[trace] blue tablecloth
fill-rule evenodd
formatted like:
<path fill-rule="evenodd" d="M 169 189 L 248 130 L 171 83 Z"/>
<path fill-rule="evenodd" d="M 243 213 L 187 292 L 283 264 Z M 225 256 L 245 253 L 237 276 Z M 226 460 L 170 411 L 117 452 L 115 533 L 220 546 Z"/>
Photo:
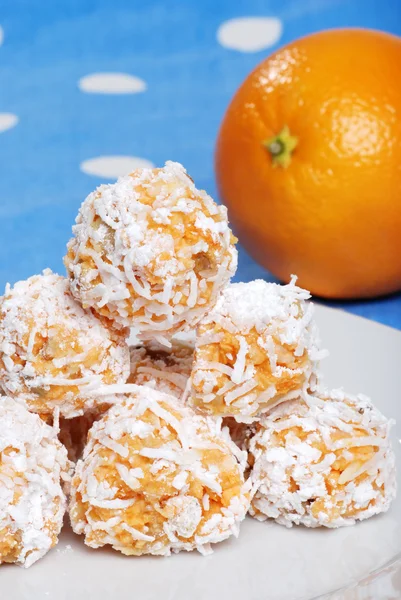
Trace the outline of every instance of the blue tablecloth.
<path fill-rule="evenodd" d="M 200 187 L 216 195 L 212 158 L 217 129 L 230 98 L 247 73 L 274 48 L 302 35 L 325 28 L 341 26 L 366 26 L 401 34 L 401 3 L 397 0 L 182 0 L 3 0 L 0 9 L 0 218 L 0 287 L 48 267 L 62 273 L 62 257 L 79 204 L 94 187 L 143 160 L 159 165 L 169 158 L 182 162 Z M 337 304 L 345 309 L 401 329 L 401 294 L 377 300 Z M 272 278 L 241 251 L 237 279 L 247 280 L 257 277 Z M 243 17 L 258 17 L 250 21 Z"/>

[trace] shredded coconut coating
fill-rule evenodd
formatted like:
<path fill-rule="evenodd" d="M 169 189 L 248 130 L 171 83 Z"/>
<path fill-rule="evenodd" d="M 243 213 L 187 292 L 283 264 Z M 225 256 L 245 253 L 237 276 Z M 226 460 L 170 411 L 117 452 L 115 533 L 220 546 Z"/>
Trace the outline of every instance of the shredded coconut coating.
<path fill-rule="evenodd" d="M 301 399 L 290 401 L 278 406 L 258 425 L 259 431 L 251 441 L 250 449 L 254 462 L 252 478 L 257 491 L 252 501 L 250 513 L 261 521 L 270 518 L 290 528 L 294 524 L 302 524 L 308 527 L 324 526 L 333 528 L 351 524 L 387 510 L 396 493 L 395 460 L 389 436 L 391 424 L 362 394 L 356 397 L 345 394 L 341 389 L 330 392 L 320 391 Z"/>
<path fill-rule="evenodd" d="M 245 457 L 220 428 L 220 423 L 196 414 L 177 399 L 147 387 L 131 386 L 137 390 L 113 406 L 106 415 L 91 428 L 82 460 L 78 461 L 72 484 L 70 508 L 70 516 L 73 529 L 77 534 L 84 534 L 86 545 L 96 548 L 109 544 L 124 554 L 131 555 L 153 554 L 166 556 L 174 552 L 197 549 L 203 554 L 211 552 L 210 544 L 219 542 L 232 535 L 238 536 L 239 526 L 249 507 L 249 484 L 244 484 L 243 471 Z"/>
<path fill-rule="evenodd" d="M 290 284 L 283 286 L 258 280 L 247 283 L 231 284 L 222 294 L 215 307 L 199 324 L 192 378 L 191 404 L 206 414 L 234 417 L 238 422 L 251 422 L 255 420 L 277 403 L 297 396 L 310 386 L 311 378 L 315 378 L 318 361 L 326 354 L 320 350 L 317 329 L 312 319 L 314 306 L 305 302 L 311 296 L 308 292 L 296 286 L 294 277 Z"/>
<path fill-rule="evenodd" d="M 52 415 L 57 407 L 63 416 L 70 418 L 79 415 L 96 404 L 95 389 L 101 385 L 125 382 L 129 375 L 129 349 L 123 337 L 112 332 L 90 312 L 83 309 L 70 293 L 67 279 L 46 270 L 41 274 L 16 283 L 14 288 L 6 287 L 5 295 L 0 299 L 0 382 L 5 394 L 24 400 L 29 410 L 42 414 Z"/>
<path fill-rule="evenodd" d="M 183 398 L 192 369 L 194 353 L 194 346 L 189 344 L 173 340 L 172 347 L 168 349 L 156 342 L 150 343 L 145 346 L 130 347 L 131 367 L 131 374 L 127 382 L 130 383 L 148 386 L 179 398 Z"/>
<path fill-rule="evenodd" d="M 70 466 L 66 450 L 57 439 L 57 429 L 49 427 L 39 416 L 29 412 L 22 403 L 4 396 L 0 398 L 0 563 L 16 563 L 28 568 L 56 545 L 63 521 L 66 504 L 61 482 L 69 477 Z"/>
<path fill-rule="evenodd" d="M 226 207 L 219 206 L 203 191 L 198 191 L 181 164 L 167 161 L 164 168 L 136 170 L 129 175 L 119 178 L 115 184 L 101 186 L 87 197 L 81 206 L 65 260 L 73 294 L 85 307 L 89 307 L 112 322 L 116 328 L 136 327 L 142 340 L 157 339 L 168 346 L 168 340 L 175 332 L 193 327 L 214 305 L 221 290 L 225 287 L 236 270 L 237 254 L 234 245 L 235 240 L 228 226 Z"/>

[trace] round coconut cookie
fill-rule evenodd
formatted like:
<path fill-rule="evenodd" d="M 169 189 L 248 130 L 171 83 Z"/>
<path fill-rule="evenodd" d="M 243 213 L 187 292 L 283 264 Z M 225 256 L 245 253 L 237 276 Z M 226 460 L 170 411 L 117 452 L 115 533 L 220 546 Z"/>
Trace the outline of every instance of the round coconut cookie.
<path fill-rule="evenodd" d="M 107 544 L 127 555 L 169 555 L 173 552 L 197 549 L 202 553 L 211 552 L 210 544 L 219 542 L 232 535 L 238 535 L 239 525 L 244 518 L 249 506 L 249 484 L 243 484 L 244 455 L 220 429 L 220 423 L 196 414 L 173 397 L 147 387 L 137 387 L 137 391 L 114 405 L 102 419 L 94 424 L 89 433 L 89 439 L 82 460 L 78 461 L 72 484 L 70 508 L 70 516 L 73 529 L 77 534 L 84 534 L 86 544 L 96 549 Z"/>
<path fill-rule="evenodd" d="M 29 412 L 22 403 L 4 396 L 0 398 L 0 563 L 16 563 L 27 568 L 42 557 L 57 543 L 65 511 L 66 501 L 62 488 L 62 481 L 69 478 L 70 463 L 67 458 L 67 451 L 57 439 L 57 429 L 49 427 L 39 416 Z"/>
<path fill-rule="evenodd" d="M 109 331 L 102 322 L 90 312 L 84 310 L 71 294 L 66 279 L 47 270 L 41 274 L 17 283 L 13 288 L 7 287 L 4 295 L 0 300 L 0 381 L 5 394 L 24 400 L 29 410 L 45 415 L 52 415 L 57 407 L 61 415 L 69 418 L 79 415 L 96 404 L 96 397 L 93 392 L 99 385 L 124 383 L 129 375 L 129 349 L 123 337 Z"/>
<path fill-rule="evenodd" d="M 271 518 L 288 527 L 294 524 L 302 524 L 308 527 L 336 527 L 353 524 L 358 521 L 388 510 L 396 490 L 395 461 L 389 437 L 391 423 L 362 395 L 355 397 L 345 394 L 341 389 L 332 392 L 320 391 L 301 399 L 290 401 L 278 406 L 264 419 L 257 426 L 259 430 L 250 443 L 250 452 L 254 462 L 252 478 L 257 490 L 251 505 L 250 513 L 260 520 Z"/>
<path fill-rule="evenodd" d="M 89 307 L 112 322 L 116 328 L 136 327 L 142 340 L 157 339 L 168 346 L 168 340 L 175 332 L 193 327 L 212 307 L 236 270 L 237 258 L 233 237 L 228 226 L 226 208 L 218 205 L 203 191 L 197 190 L 192 180 L 180 164 L 168 161 L 164 168 L 139 169 L 110 185 L 103 185 L 89 195 L 81 206 L 65 260 L 73 294 L 85 307 Z"/>
<path fill-rule="evenodd" d="M 296 396 L 311 385 L 311 378 L 315 377 L 317 362 L 326 354 L 319 350 L 319 342 L 316 328 L 312 318 L 314 305 L 305 303 L 310 296 L 308 292 L 296 286 L 294 277 L 290 284 L 283 286 L 259 280 L 246 283 L 233 284 L 226 288 L 214 308 L 199 324 L 192 378 L 191 403 L 204 413 L 216 416 L 232 416 L 239 422 L 252 422 L 277 403 Z"/>
<path fill-rule="evenodd" d="M 183 397 L 191 373 L 194 353 L 194 346 L 189 344 L 173 340 L 171 348 L 167 348 L 155 342 L 149 343 L 145 346 L 136 346 L 130 348 L 131 367 L 131 374 L 127 382 L 130 383 L 148 386 L 179 398 Z"/>

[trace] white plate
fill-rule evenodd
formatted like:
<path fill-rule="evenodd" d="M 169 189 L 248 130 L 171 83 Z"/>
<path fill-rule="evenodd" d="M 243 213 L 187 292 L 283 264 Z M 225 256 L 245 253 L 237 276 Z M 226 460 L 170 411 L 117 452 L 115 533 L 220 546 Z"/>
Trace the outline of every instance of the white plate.
<path fill-rule="evenodd" d="M 9 565 L 0 568 L 0 598 L 12 600 L 118 600 L 130 599 L 151 600 L 226 600 L 300 600 L 328 594 L 328 598 L 339 600 L 395 599 L 401 597 L 401 572 L 397 560 L 401 552 L 401 493 L 388 513 L 351 527 L 336 530 L 296 528 L 288 529 L 272 523 L 260 523 L 249 518 L 244 523 L 238 540 L 232 539 L 217 546 L 213 555 L 205 558 L 195 552 L 176 555 L 169 558 L 148 557 L 134 558 L 125 557 L 111 550 L 92 550 L 85 547 L 81 539 L 65 528 L 57 548 L 28 570 Z M 398 421 L 393 434 L 399 474 L 401 474 L 401 333 L 378 324 L 332 309 L 317 306 L 317 318 L 324 344 L 331 352 L 323 367 L 326 383 L 331 386 L 342 386 L 352 393 L 362 392 L 371 395 L 378 407 L 388 416 L 395 417 Z"/>

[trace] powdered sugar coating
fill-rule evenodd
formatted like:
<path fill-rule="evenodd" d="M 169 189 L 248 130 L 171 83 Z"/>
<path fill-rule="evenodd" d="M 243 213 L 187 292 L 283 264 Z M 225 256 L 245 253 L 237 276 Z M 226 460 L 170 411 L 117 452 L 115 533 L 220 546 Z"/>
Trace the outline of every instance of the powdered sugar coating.
<path fill-rule="evenodd" d="M 294 277 L 290 284 L 283 286 L 258 280 L 247 283 L 232 284 L 224 290 L 214 309 L 199 324 L 192 378 L 191 403 L 207 414 L 235 417 L 238 422 L 251 422 L 259 418 L 276 403 L 297 396 L 309 387 L 311 377 L 315 378 L 318 361 L 326 354 L 319 350 L 318 334 L 313 319 L 313 305 L 305 302 L 310 296 L 309 292 L 296 286 Z"/>
<path fill-rule="evenodd" d="M 309 527 L 337 527 L 351 524 L 379 513 L 387 511 L 396 492 L 395 461 L 389 436 L 391 424 L 371 403 L 365 396 L 351 396 L 340 390 L 329 392 L 321 390 L 302 399 L 287 402 L 278 406 L 258 424 L 259 431 L 250 442 L 250 449 L 254 462 L 252 480 L 258 488 L 252 502 L 250 513 L 258 519 L 272 518 L 290 528 L 294 524 L 302 524 Z"/>
<path fill-rule="evenodd" d="M 128 380 L 129 383 L 148 386 L 179 398 L 183 397 L 191 373 L 194 354 L 194 346 L 192 345 L 172 340 L 172 347 L 168 349 L 156 342 L 149 343 L 145 346 L 130 347 L 131 369 L 131 374 Z"/>
<path fill-rule="evenodd" d="M 113 406 L 105 416 L 92 427 L 82 461 L 78 462 L 72 485 L 70 512 L 72 526 L 76 533 L 85 535 L 85 544 L 95 548 L 108 544 L 125 554 L 141 555 L 145 554 L 168 555 L 172 552 L 197 549 L 204 554 L 210 552 L 210 544 L 224 540 L 232 534 L 236 535 L 249 506 L 249 493 L 243 478 L 244 455 L 220 429 L 220 423 L 195 414 L 175 398 L 150 388 L 138 386 L 136 391 Z"/>
<path fill-rule="evenodd" d="M 168 345 L 168 339 L 175 332 L 193 327 L 210 309 L 236 269 L 237 253 L 233 244 L 234 239 L 228 226 L 226 208 L 218 205 L 203 191 L 198 191 L 182 165 L 169 161 L 162 169 L 139 169 L 110 185 L 103 185 L 87 197 L 81 207 L 73 230 L 74 236 L 69 243 L 65 263 L 70 276 L 72 292 L 81 302 L 112 321 L 115 327 L 136 327 L 142 340 L 157 338 Z"/>
<path fill-rule="evenodd" d="M 93 391 L 100 385 L 125 382 L 129 374 L 129 351 L 124 339 L 111 331 L 90 312 L 83 309 L 70 293 L 67 279 L 46 270 L 41 274 L 17 283 L 13 288 L 7 287 L 4 295 L 0 300 L 0 384 L 7 395 L 23 399 L 30 411 L 51 415 L 57 407 L 62 415 L 70 418 L 79 415 L 96 404 L 96 397 Z"/>
<path fill-rule="evenodd" d="M 27 568 L 46 554 L 56 543 L 62 526 L 66 503 L 61 484 L 62 479 L 68 479 L 70 466 L 66 450 L 57 439 L 57 429 L 50 427 L 37 416 L 31 413 L 19 402 L 7 397 L 0 397 L 0 562 L 15 562 Z"/>

